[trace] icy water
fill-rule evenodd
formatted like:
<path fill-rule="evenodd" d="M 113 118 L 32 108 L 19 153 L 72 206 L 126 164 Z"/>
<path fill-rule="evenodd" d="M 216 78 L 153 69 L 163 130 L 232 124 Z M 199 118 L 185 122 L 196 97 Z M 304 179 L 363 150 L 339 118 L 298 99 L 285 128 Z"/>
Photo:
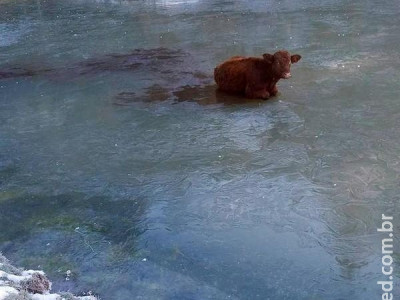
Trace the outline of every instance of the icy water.
<path fill-rule="evenodd" d="M 382 290 L 375 282 L 386 279 L 381 273 L 381 241 L 385 236 L 377 232 L 382 214 L 393 215 L 395 228 L 394 296 L 400 296 L 399 250 L 400 222 L 399 208 L 400 136 L 400 5 L 398 1 L 195 1 L 122 1 L 48 0 L 22 1 L 0 0 L 0 251 L 18 266 L 43 269 L 54 282 L 53 290 L 69 290 L 77 294 L 92 291 L 104 299 L 263 299 L 381 299 Z M 211 73 L 216 64 L 233 55 L 257 55 L 283 48 L 304 56 L 300 62 L 292 66 L 292 79 L 279 82 L 280 95 L 269 101 L 241 101 L 236 98 L 216 93 Z"/>

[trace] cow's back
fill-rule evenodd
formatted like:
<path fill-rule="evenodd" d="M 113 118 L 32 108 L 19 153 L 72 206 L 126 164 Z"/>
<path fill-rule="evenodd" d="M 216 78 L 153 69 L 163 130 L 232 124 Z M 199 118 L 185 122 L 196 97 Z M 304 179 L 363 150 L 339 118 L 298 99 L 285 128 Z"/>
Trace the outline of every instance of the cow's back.
<path fill-rule="evenodd" d="M 230 92 L 244 92 L 247 84 L 246 79 L 246 75 L 250 67 L 251 59 L 241 56 L 235 56 L 224 62 L 216 67 L 214 71 L 214 78 L 220 90 Z"/>

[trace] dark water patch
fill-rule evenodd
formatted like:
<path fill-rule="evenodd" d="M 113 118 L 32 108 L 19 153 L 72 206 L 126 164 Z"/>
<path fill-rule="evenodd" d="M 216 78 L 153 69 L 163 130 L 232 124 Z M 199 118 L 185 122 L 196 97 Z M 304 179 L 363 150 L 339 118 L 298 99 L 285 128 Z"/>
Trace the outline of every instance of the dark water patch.
<path fill-rule="evenodd" d="M 129 72 L 141 76 L 144 81 L 151 83 L 148 87 L 144 86 L 140 91 L 123 91 L 117 94 L 114 98 L 113 104 L 124 106 L 139 102 L 153 102 L 171 100 L 172 102 L 193 101 L 200 104 L 235 103 L 244 101 L 235 96 L 221 93 L 216 90 L 212 75 L 202 71 L 200 63 L 196 62 L 195 56 L 180 49 L 155 48 L 153 49 L 136 49 L 126 54 L 110 54 L 96 58 L 91 58 L 73 65 L 59 68 L 15 67 L 5 67 L 0 73 L 0 79 L 23 77 L 46 76 L 50 79 L 64 81 L 75 80 L 81 76 L 95 76 L 104 73 Z"/>
<path fill-rule="evenodd" d="M 154 49 L 136 49 L 129 53 L 123 54 L 110 54 L 100 58 L 92 58 L 87 61 L 80 63 L 76 66 L 79 74 L 84 74 L 108 71 L 130 71 L 135 70 L 142 66 L 146 66 L 149 68 L 156 68 L 165 66 L 165 64 L 171 65 L 172 64 L 183 63 L 183 57 L 188 55 L 181 50 L 176 50 L 164 48 L 156 48 Z"/>
<path fill-rule="evenodd" d="M 138 94 L 134 92 L 122 92 L 115 96 L 113 104 L 123 106 L 129 106 L 139 102 L 146 103 L 169 101 L 173 104 L 184 102 L 195 102 L 201 105 L 205 105 L 222 104 L 226 105 L 245 104 L 262 104 L 266 102 L 266 100 L 258 99 L 248 99 L 242 96 L 230 94 L 219 91 L 215 85 L 196 85 L 192 86 L 188 85 L 169 89 L 156 84 L 147 88 L 143 94 Z M 275 98 L 273 98 L 268 101 L 271 101 Z"/>
<path fill-rule="evenodd" d="M 6 200 L 0 202 L 0 228 L 8 228 L 8 231 L 0 231 L 0 242 L 5 242 L 16 238 L 23 239 L 28 238 L 33 234 L 45 231 L 50 228 L 66 232 L 76 232 L 89 235 L 94 234 L 100 235 L 106 240 L 124 247 L 132 246 L 134 243 L 134 239 L 142 233 L 144 229 L 141 225 L 141 218 L 146 209 L 145 203 L 135 199 L 114 201 L 105 197 L 93 197 L 85 199 L 85 196 L 78 194 L 65 194 L 67 195 L 49 196 L 39 196 L 19 197 Z"/>
<path fill-rule="evenodd" d="M 130 103 L 139 101 L 139 98 L 138 98 L 136 93 L 134 92 L 122 92 L 117 95 L 114 98 L 113 104 L 116 105 L 121 106 L 125 106 L 130 105 Z"/>
<path fill-rule="evenodd" d="M 122 92 L 115 96 L 113 104 L 123 106 L 128 106 L 134 103 L 141 102 L 152 102 L 165 101 L 171 98 L 171 94 L 169 90 L 157 84 L 154 84 L 145 90 L 145 94 L 139 95 L 134 92 Z"/>
<path fill-rule="evenodd" d="M 92 74 L 93 75 L 103 72 L 135 71 L 140 67 L 145 67 L 149 71 L 156 71 L 162 74 L 170 74 L 173 67 L 181 66 L 184 62 L 184 58 L 190 55 L 181 50 L 177 50 L 164 48 L 155 48 L 153 49 L 135 49 L 131 52 L 122 54 L 109 54 L 104 56 L 91 58 L 82 62 L 79 62 L 71 66 L 55 68 L 46 68 L 34 66 L 4 66 L 0 67 L 0 79 L 16 77 L 30 77 L 42 75 L 48 75 L 52 77 L 56 75 L 63 77 Z M 201 75 L 197 72 L 195 77 L 200 79 Z"/>
<path fill-rule="evenodd" d="M 155 84 L 146 89 L 145 96 L 146 101 L 150 102 L 159 101 L 164 101 L 169 99 L 170 97 L 170 92 L 168 89 L 156 84 Z"/>
<path fill-rule="evenodd" d="M 174 97 L 176 102 L 190 101 L 194 101 L 202 105 L 221 104 L 228 104 L 253 103 L 261 103 L 265 102 L 264 100 L 252 99 L 247 99 L 243 97 L 222 92 L 217 89 L 216 85 L 206 85 L 204 86 L 184 86 L 177 90 L 173 92 Z"/>
<path fill-rule="evenodd" d="M 150 102 L 170 100 L 181 102 L 183 94 L 188 94 L 191 86 L 195 90 L 199 90 L 201 95 L 193 94 L 193 100 L 197 101 L 197 96 L 203 97 L 205 93 L 211 92 L 209 85 L 213 84 L 213 79 L 212 75 L 202 71 L 202 66 L 200 62 L 197 62 L 195 56 L 180 49 L 156 48 L 151 49 L 135 49 L 128 53 L 116 54 L 110 54 L 98 57 L 93 57 L 87 60 L 71 65 L 55 68 L 28 66 L 5 66 L 0 69 L 0 80 L 10 78 L 44 76 L 49 80 L 63 82 L 79 80 L 84 76 L 89 79 L 93 77 L 105 74 L 113 75 L 121 72 L 139 77 L 141 82 L 148 83 L 148 86 L 144 85 L 139 90 L 131 91 L 122 91 L 115 96 L 112 104 L 119 105 L 129 105 L 135 102 Z M 136 86 L 138 82 L 132 82 L 132 86 Z"/>
<path fill-rule="evenodd" d="M 187 101 L 192 101 L 196 99 L 199 101 L 213 98 L 213 95 L 216 95 L 217 93 L 215 86 L 183 86 L 178 90 L 173 92 L 173 94 L 178 102 Z"/>
<path fill-rule="evenodd" d="M 0 80 L 3 79 L 15 78 L 22 77 L 31 77 L 45 74 L 49 73 L 53 71 L 52 69 L 43 69 L 31 67 L 3 67 L 1 68 L 0 69 Z"/>
<path fill-rule="evenodd" d="M 170 100 L 172 100 L 173 96 L 172 92 L 168 89 L 157 84 L 154 84 L 147 88 L 146 88 L 144 93 L 139 95 L 134 92 L 121 92 L 116 97 L 115 95 L 113 105 L 128 106 L 134 103 L 141 102 L 147 103 L 152 102 L 160 102 Z"/>
<path fill-rule="evenodd" d="M 266 100 L 258 99 L 248 99 L 243 96 L 239 95 L 226 93 L 219 90 L 215 84 L 209 85 L 197 85 L 191 86 L 189 85 L 180 87 L 180 88 L 172 92 L 175 102 L 193 101 L 203 105 L 222 104 L 229 105 L 249 103 L 261 104 L 266 102 Z"/>

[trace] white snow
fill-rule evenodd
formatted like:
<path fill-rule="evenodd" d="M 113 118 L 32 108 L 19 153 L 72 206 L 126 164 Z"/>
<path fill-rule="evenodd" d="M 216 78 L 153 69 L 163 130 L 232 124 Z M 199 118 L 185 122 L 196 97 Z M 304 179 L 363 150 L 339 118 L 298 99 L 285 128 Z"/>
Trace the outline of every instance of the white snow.
<path fill-rule="evenodd" d="M 0 278 L 6 278 L 6 279 L 15 283 L 19 283 L 24 280 L 28 279 L 32 276 L 30 275 L 24 275 L 20 276 L 6 273 L 7 272 L 1 271 L 0 272 Z"/>
<path fill-rule="evenodd" d="M 22 272 L 23 277 L 24 276 L 28 276 L 28 275 L 32 276 L 34 273 L 38 273 L 44 276 L 46 274 L 42 271 L 38 270 L 26 270 Z"/>
<path fill-rule="evenodd" d="M 33 294 L 32 296 L 31 294 L 31 299 L 34 300 L 58 300 L 62 299 L 59 294 Z"/>
<path fill-rule="evenodd" d="M 0 300 L 2 300 L 4 299 L 11 294 L 18 294 L 18 292 L 15 288 L 7 286 L 0 286 Z"/>
<path fill-rule="evenodd" d="M 11 294 L 19 295 L 19 289 L 22 288 L 20 283 L 25 280 L 32 278 L 33 274 L 37 273 L 45 276 L 45 273 L 43 271 L 35 270 L 25 270 L 20 272 L 20 275 L 11 274 L 4 271 L 0 270 L 0 300 L 4 300 L 8 296 Z M 30 298 L 28 299 L 37 300 L 61 300 L 65 299 L 60 295 L 55 293 L 50 293 L 48 292 L 44 294 L 29 294 Z M 88 300 L 97 300 L 97 297 L 91 296 L 86 296 L 76 297 L 73 299 Z M 7 262 L 5 263 L 0 263 L 0 267 L 7 266 Z M 71 270 L 67 270 L 67 275 L 71 274 Z M 4 258 L 1 254 L 0 252 L 0 257 Z M 51 290 L 51 284 L 49 281 L 50 288 Z"/>

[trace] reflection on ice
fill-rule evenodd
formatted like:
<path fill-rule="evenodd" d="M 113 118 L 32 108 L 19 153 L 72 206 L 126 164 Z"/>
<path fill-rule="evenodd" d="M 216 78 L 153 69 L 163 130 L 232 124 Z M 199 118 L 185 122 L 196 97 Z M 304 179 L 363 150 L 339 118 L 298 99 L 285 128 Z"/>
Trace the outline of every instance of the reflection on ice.
<path fill-rule="evenodd" d="M 399 70 L 397 1 L 247 1 L 39 1 L 0 1 L 0 48 L 0 251 L 22 267 L 43 269 L 54 281 L 54 290 L 95 291 L 103 299 L 329 299 L 371 299 L 380 293 L 372 283 L 380 280 L 381 242 L 375 228 L 383 212 L 398 214 L 400 88 L 398 82 Z M 281 94 L 268 101 L 248 101 L 216 92 L 212 71 L 217 63 L 233 55 L 259 55 L 277 48 L 294 51 L 304 56 L 290 80 L 279 82 Z M 67 270 L 71 270 L 71 281 L 64 280 Z M 399 253 L 394 254 L 397 269 Z"/>
<path fill-rule="evenodd" d="M 155 2 L 160 5 L 166 6 L 170 6 L 186 4 L 193 4 L 199 2 L 199 0 L 156 0 Z"/>
<path fill-rule="evenodd" d="M 23 38 L 24 35 L 29 34 L 30 30 L 28 25 L 23 23 L 19 24 L 14 24 L 0 23 L 0 32 L 2 33 L 0 36 L 0 47 L 4 47 L 13 45 L 14 44 L 18 43 L 19 40 Z"/>

